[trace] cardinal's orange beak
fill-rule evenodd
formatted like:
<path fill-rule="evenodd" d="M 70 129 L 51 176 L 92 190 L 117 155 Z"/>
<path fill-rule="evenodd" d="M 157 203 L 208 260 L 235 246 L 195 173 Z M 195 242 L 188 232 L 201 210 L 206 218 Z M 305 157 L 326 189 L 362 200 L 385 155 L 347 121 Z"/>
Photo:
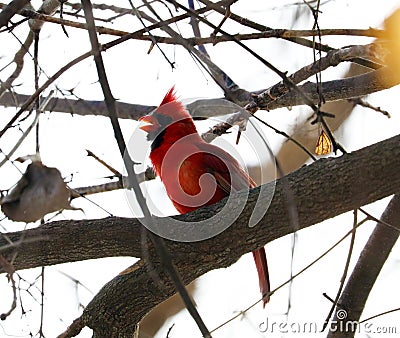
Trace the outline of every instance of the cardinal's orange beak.
<path fill-rule="evenodd" d="M 140 126 L 139 129 L 140 129 L 148 133 L 155 131 L 160 127 L 160 125 L 157 120 L 153 115 L 146 115 L 138 119 L 141 122 L 145 122 L 146 124 Z"/>

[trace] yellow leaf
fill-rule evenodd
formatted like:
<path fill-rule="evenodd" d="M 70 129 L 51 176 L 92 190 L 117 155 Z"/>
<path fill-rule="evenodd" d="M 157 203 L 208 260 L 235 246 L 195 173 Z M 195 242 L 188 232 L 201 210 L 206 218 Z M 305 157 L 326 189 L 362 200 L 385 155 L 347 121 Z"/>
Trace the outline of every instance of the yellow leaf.
<path fill-rule="evenodd" d="M 327 133 L 322 129 L 321 131 L 316 145 L 315 152 L 316 155 L 326 155 L 331 153 L 332 151 L 332 143 Z"/>

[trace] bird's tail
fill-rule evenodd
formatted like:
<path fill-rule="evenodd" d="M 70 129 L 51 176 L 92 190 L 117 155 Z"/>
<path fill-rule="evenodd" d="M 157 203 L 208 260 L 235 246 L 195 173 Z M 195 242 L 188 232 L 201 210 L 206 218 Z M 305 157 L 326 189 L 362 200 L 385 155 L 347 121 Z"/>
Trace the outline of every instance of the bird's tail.
<path fill-rule="evenodd" d="M 263 307 L 265 307 L 265 304 L 269 302 L 270 285 L 268 268 L 266 255 L 264 247 L 255 251 L 253 251 L 253 255 L 257 270 L 258 273 L 260 290 L 263 298 Z"/>

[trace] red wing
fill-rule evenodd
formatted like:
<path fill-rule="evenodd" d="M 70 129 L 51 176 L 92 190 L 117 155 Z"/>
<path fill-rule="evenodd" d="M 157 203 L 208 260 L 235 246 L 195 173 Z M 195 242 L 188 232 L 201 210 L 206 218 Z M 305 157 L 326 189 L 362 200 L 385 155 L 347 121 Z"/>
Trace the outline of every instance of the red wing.
<path fill-rule="evenodd" d="M 256 186 L 255 182 L 252 180 L 240 165 L 230 154 L 218 147 L 207 143 L 197 145 L 203 153 L 204 161 L 210 173 L 214 175 L 219 186 L 220 186 L 228 195 L 232 187 L 234 191 L 239 191 L 250 187 L 251 188 Z"/>

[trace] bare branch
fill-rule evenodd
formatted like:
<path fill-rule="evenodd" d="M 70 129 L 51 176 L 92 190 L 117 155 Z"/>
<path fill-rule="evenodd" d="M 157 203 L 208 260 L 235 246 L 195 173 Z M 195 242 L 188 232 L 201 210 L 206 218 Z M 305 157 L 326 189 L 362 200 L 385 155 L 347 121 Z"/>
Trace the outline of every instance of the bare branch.
<path fill-rule="evenodd" d="M 103 92 L 109 114 L 109 117 L 114 131 L 114 135 L 120 150 L 121 156 L 123 158 L 125 167 L 128 173 L 129 186 L 134 192 L 142 212 L 143 212 L 146 224 L 153 224 L 153 220 L 148 208 L 134 171 L 134 163 L 130 156 L 126 150 L 126 146 L 118 120 L 116 110 L 115 100 L 113 96 L 109 85 L 105 68 L 103 61 L 95 28 L 92 5 L 90 0 L 82 0 L 82 4 L 85 14 L 86 21 L 88 26 L 88 31 L 101 87 Z M 180 295 L 188 311 L 196 323 L 204 338 L 211 338 L 211 335 L 192 300 L 182 281 L 181 277 L 172 260 L 171 256 L 162 239 L 156 236 L 151 232 L 147 233 L 156 249 L 158 255 L 162 263 L 161 266 L 165 271 L 171 280 L 175 289 Z"/>
<path fill-rule="evenodd" d="M 326 102 L 358 97 L 396 86 L 400 83 L 400 78 L 397 73 L 388 67 L 382 68 L 365 74 L 343 79 L 324 82 L 320 83 L 324 94 L 324 98 Z M 257 96 L 255 105 L 246 108 L 252 109 L 254 107 L 266 110 L 271 110 L 283 107 L 289 107 L 303 104 L 302 98 L 292 91 L 279 98 L 275 99 L 266 95 Z M 298 87 L 315 103 L 318 103 L 319 97 L 316 83 L 308 82 Z"/>
<path fill-rule="evenodd" d="M 5 26 L 14 15 L 21 9 L 31 1 L 28 0 L 13 0 L 7 5 L 5 7 L 0 14 L 0 27 L 1 27 Z"/>
<path fill-rule="evenodd" d="M 0 4 L 0 32 L 11 32 L 22 46 L 2 69 L 5 80 L 0 87 L 0 104 L 19 108 L 10 121 L 0 127 L 0 139 L 9 128 L 17 129 L 23 113 L 39 106 L 42 92 L 52 86 L 59 76 L 81 61 L 94 56 L 106 101 L 93 101 L 47 98 L 47 110 L 82 115 L 110 116 L 122 154 L 125 147 L 117 118 L 136 119 L 151 112 L 155 107 L 116 101 L 111 93 L 102 63 L 102 52 L 132 39 L 181 46 L 203 67 L 223 90 L 226 98 L 235 104 L 214 109 L 211 105 L 222 99 L 198 100 L 187 107 L 192 116 L 202 118 L 230 114 L 225 123 L 212 128 L 212 137 L 225 132 L 232 125 L 245 126 L 249 114 L 244 118 L 238 105 L 252 112 L 306 104 L 318 113 L 324 100 L 331 102 L 339 100 L 351 107 L 349 100 L 383 113 L 388 113 L 359 99 L 364 95 L 392 87 L 400 83 L 398 72 L 388 67 L 379 51 L 391 52 L 384 43 L 398 39 L 384 36 L 381 29 L 319 29 L 318 24 L 320 0 L 307 2 L 315 19 L 314 30 L 296 30 L 274 29 L 257 23 L 231 12 L 230 5 L 238 0 L 218 1 L 198 0 L 206 6 L 196 10 L 192 0 L 186 9 L 183 1 L 147 1 L 133 10 L 98 3 L 95 8 L 115 11 L 110 15 L 102 12 L 104 18 L 96 18 L 91 13 L 91 0 L 82 0 L 82 4 L 72 4 L 63 0 L 44 0 L 41 8 L 35 11 L 27 0 L 9 0 L 8 5 Z M 272 204 L 256 227 L 248 228 L 249 220 L 263 198 L 259 193 L 264 189 L 274 191 L 275 185 L 271 183 L 251 191 L 243 212 L 226 231 L 211 239 L 196 243 L 184 243 L 169 241 L 147 234 L 143 219 L 111 217 L 103 219 L 53 222 L 34 229 L 4 234 L 0 238 L 0 272 L 12 274 L 14 270 L 110 256 L 135 256 L 143 259 L 110 281 L 94 298 L 81 317 L 77 318 L 60 338 L 76 336 L 85 325 L 94 329 L 94 337 L 131 336 L 137 329 L 139 320 L 150 310 L 178 290 L 187 298 L 184 285 L 210 270 L 231 265 L 245 253 L 252 251 L 275 239 L 398 192 L 400 187 L 400 174 L 398 166 L 400 135 L 356 152 L 339 157 L 319 160 L 278 181 Z M 388 254 L 381 246 L 386 242 L 392 247 L 399 234 L 399 224 L 391 219 L 398 216 L 391 208 L 398 207 L 397 195 L 392 201 L 370 239 L 337 305 L 336 311 L 346 309 L 348 320 L 360 318 L 367 297 Z M 37 55 L 29 55 L 34 35 L 47 22 L 54 23 L 53 28 L 73 27 L 90 34 L 92 45 L 91 50 L 68 63 L 39 87 L 39 67 Z M 196 47 L 233 41 L 280 76 L 280 82 L 272 86 L 268 83 L 253 96 L 247 88 L 241 88 L 216 64 Z M 275 38 L 324 51 L 327 55 L 306 66 L 289 76 L 242 41 Z M 126 177 L 99 159 L 114 173 L 113 180 L 101 185 L 71 189 L 71 198 L 133 186 L 138 191 L 138 177 L 132 173 Z M 321 77 L 316 76 L 318 83 L 306 82 L 311 76 L 346 61 L 360 64 L 375 70 L 366 74 L 322 83 Z M 370 36 L 383 43 L 334 49 L 306 38 L 319 35 Z M 32 96 L 14 93 L 15 80 L 27 72 L 26 56 L 32 57 L 35 68 L 35 88 Z M 189 232 L 194 225 L 190 222 L 211 218 L 209 214 L 220 213 L 225 201 L 176 218 L 186 223 Z M 149 26 L 134 32 L 128 26 L 116 26 L 127 21 L 115 19 L 126 14 L 133 14 L 150 22 Z M 186 37 L 170 24 L 188 25 L 188 17 L 194 24 L 194 37 Z M 60 3 L 76 11 L 71 20 L 64 20 L 62 6 L 59 18 L 53 16 Z M 6 162 L 36 122 L 35 120 L 11 151 L 4 152 L 5 159 L 0 164 Z M 96 37 L 99 33 L 120 38 L 101 45 Z M 157 224 L 171 228 L 171 218 L 153 218 Z M 214 29 L 213 34 L 201 36 L 196 22 L 208 25 L 204 32 Z M 304 135 L 315 145 L 314 131 L 304 125 Z M 137 195 L 145 216 L 152 222 L 142 196 Z M 7 317 L 16 306 L 15 282 L 12 278 L 14 301 L 10 311 L 2 315 Z M 351 109 L 347 108 L 346 112 L 336 118 L 334 123 L 340 124 Z M 200 319 L 203 335 L 209 337 L 210 333 Z M 114 24 L 95 27 L 95 20 Z M 162 10 L 169 11 L 170 19 L 163 20 Z M 255 118 L 267 119 L 268 113 L 263 111 Z M 302 146 L 305 154 L 312 157 L 309 146 Z M 193 304 L 186 299 L 191 312 L 197 314 Z M 294 226 L 290 214 L 299 214 Z M 128 158 L 128 172 L 133 169 L 133 162 Z M 23 18 L 14 24 L 14 14 Z M 210 229 L 217 225 L 210 219 Z M 384 231 L 390 222 L 391 232 Z M 274 128 L 280 135 L 288 135 Z M 181 10 L 187 11 L 181 15 L 176 15 Z M 38 334 L 43 335 L 41 324 Z"/>
<path fill-rule="evenodd" d="M 358 105 L 362 107 L 368 108 L 375 111 L 380 113 L 387 117 L 387 118 L 391 118 L 391 116 L 389 112 L 385 110 L 381 109 L 381 107 L 376 107 L 365 101 L 360 98 L 349 99 L 350 102 L 354 103 L 354 105 Z"/>
<path fill-rule="evenodd" d="M 359 97 L 379 91 L 390 88 L 400 83 L 397 73 L 386 67 L 369 73 L 348 78 L 324 82 L 321 84 L 326 102 L 334 101 Z M 94 115 L 107 116 L 107 110 L 103 101 L 88 101 L 68 99 L 54 98 L 48 103 L 49 110 L 86 116 L 87 115 Z M 290 92 L 278 98 L 270 96 L 266 93 L 273 89 L 263 90 L 256 91 L 263 94 L 256 99 L 257 103 L 250 104 L 247 108 L 250 110 L 255 109 L 273 110 L 278 108 L 295 106 L 304 104 L 302 100 L 295 92 Z M 136 104 L 131 104 L 117 101 L 116 104 L 118 108 L 118 117 L 126 119 L 136 119 L 149 113 L 157 107 L 153 106 L 148 106 Z M 5 93 L 0 99 L 0 104 L 6 106 L 16 106 L 17 102 L 25 102 L 21 107 L 19 114 L 23 112 L 31 104 L 38 93 L 36 93 L 32 96 L 20 94 Z M 193 117 L 200 116 L 202 117 L 224 115 L 233 112 L 210 110 L 203 100 L 199 100 L 187 106 Z M 58 72 L 40 88 L 40 92 L 46 88 L 65 71 L 75 64 L 88 57 L 91 53 L 86 53 L 64 67 Z M 312 82 L 308 82 L 299 87 L 317 104 L 319 98 L 316 85 Z M 237 96 L 238 104 L 243 106 L 249 102 L 243 97 Z M 17 119 L 14 117 L 8 126 L 9 126 Z M 280 87 L 281 83 L 274 85 Z M 210 103 L 213 101 L 206 100 Z"/>
<path fill-rule="evenodd" d="M 4 93 L 6 90 L 10 90 L 12 85 L 14 81 L 18 78 L 22 71 L 24 66 L 24 59 L 25 55 L 29 52 L 29 49 L 33 42 L 34 41 L 35 33 L 40 30 L 44 23 L 43 21 L 34 20 L 30 20 L 29 23 L 30 29 L 25 40 L 25 41 L 17 52 L 14 57 L 15 69 L 13 73 L 9 76 L 7 80 L 1 83 L 0 95 Z M 52 14 L 58 8 L 59 4 L 58 0 L 53 0 L 51 1 L 44 1 L 42 5 L 39 10 L 44 14 Z M 27 9 L 22 9 L 19 14 L 24 11 L 32 11 Z M 28 7 L 31 7 L 30 2 Z"/>
<path fill-rule="evenodd" d="M 91 151 L 90 150 L 86 150 L 87 152 L 87 156 L 93 157 L 93 158 L 105 167 L 117 177 L 121 177 L 122 176 L 120 172 L 114 168 L 109 164 L 105 162 L 105 161 L 101 159 Z"/>
<path fill-rule="evenodd" d="M 81 29 L 87 29 L 86 24 L 79 22 L 63 19 L 51 16 L 42 12 L 38 12 L 31 9 L 22 9 L 18 14 L 27 18 L 37 20 L 42 25 L 46 22 L 53 23 L 65 26 Z M 128 32 L 99 26 L 97 29 L 98 33 L 103 34 L 115 36 L 122 36 L 130 33 Z M 0 9 L 2 6 L 0 3 Z"/>
<path fill-rule="evenodd" d="M 28 51 L 34 40 L 34 35 L 30 30 L 23 44 L 22 42 L 22 44 L 20 48 L 15 54 L 13 61 L 14 64 L 15 62 L 15 68 L 12 74 L 3 82 L 1 82 L 0 93 L 0 97 L 6 90 L 10 90 L 12 85 L 14 81 L 18 78 L 22 71 L 24 66 L 24 58 Z"/>
<path fill-rule="evenodd" d="M 299 228 L 304 228 L 335 215 L 354 209 L 361 205 L 395 192 L 400 188 L 400 175 L 396 158 L 400 152 L 398 148 L 400 136 L 396 137 L 339 158 L 320 160 L 287 176 L 287 181 L 294 196 L 299 217 Z M 278 181 L 272 203 L 258 226 L 250 229 L 247 225 L 252 212 L 257 195 L 258 189 L 251 190 L 246 208 L 234 224 L 221 234 L 209 240 L 193 243 L 166 242 L 182 275 L 184 282 L 188 283 L 208 271 L 231 265 L 243 254 L 258 248 L 267 242 L 293 232 L 285 205 L 286 196 L 284 183 Z M 92 328 L 100 336 L 110 336 L 112 332 L 132 333 L 140 319 L 153 307 L 173 294 L 174 289 L 159 264 L 150 243 L 146 242 L 145 245 L 151 258 L 151 266 L 143 262 L 134 268 L 122 273 L 104 286 L 87 307 L 81 318 L 84 324 Z M 179 217 L 190 225 L 190 221 L 207 218 L 222 207 L 220 203 Z M 126 225 L 134 233 L 137 222 L 125 220 Z M 372 161 L 377 165 L 370 166 L 368 171 L 360 170 Z M 154 280 L 153 275 L 159 276 L 162 287 Z M 130 235 L 132 239 L 131 246 L 135 241 L 139 247 L 138 238 Z M 111 223 L 119 219 L 103 220 L 104 224 Z M 106 239 L 102 235 L 102 243 L 106 243 Z"/>
<path fill-rule="evenodd" d="M 75 114 L 83 116 L 107 116 L 107 112 L 104 100 L 98 101 L 91 101 L 62 98 L 51 98 L 47 107 L 47 111 L 61 112 L 71 114 Z M 124 119 L 132 119 L 137 120 L 142 116 L 146 115 L 156 108 L 156 106 L 147 106 L 143 105 L 126 103 L 117 101 L 116 103 L 118 111 L 118 117 Z M 24 102 L 31 99 L 31 95 L 5 92 L 3 96 L 0 97 L 0 104 L 6 107 L 19 107 Z M 42 96 L 42 100 L 48 99 L 46 96 Z"/>
<path fill-rule="evenodd" d="M 65 332 L 59 335 L 58 338 L 65 338 L 74 337 L 78 335 L 85 326 L 81 318 L 78 318 L 73 321 L 73 322 L 68 328 Z"/>
<path fill-rule="evenodd" d="M 250 95 L 246 90 L 240 89 L 238 85 L 218 66 L 211 60 L 207 54 L 195 48 L 190 42 L 168 26 L 163 26 L 161 29 L 163 30 L 173 38 L 175 42 L 174 43 L 182 46 L 192 55 L 200 61 L 200 64 L 203 64 L 207 67 L 204 67 L 209 73 L 212 78 L 221 88 L 224 91 L 225 97 L 229 99 L 229 100 L 238 104 L 244 97 L 247 101 Z M 155 20 L 150 17 L 141 11 L 140 14 L 147 20 L 155 24 Z M 195 11 L 191 11 L 192 15 L 191 18 L 194 19 L 193 13 L 199 13 Z M 158 17 L 159 20 L 162 19 Z"/>
<path fill-rule="evenodd" d="M 13 297 L 12 305 L 8 311 L 0 315 L 0 320 L 4 320 L 15 310 L 17 302 L 16 286 L 14 278 L 14 274 L 15 270 L 14 266 L 6 259 L 5 260 L 4 256 L 0 255 L 0 263 L 1 269 L 7 272 L 7 276 L 12 285 Z"/>
<path fill-rule="evenodd" d="M 304 228 L 387 196 L 396 192 L 400 183 L 400 173 L 398 169 L 397 157 L 399 150 L 400 135 L 352 153 L 336 158 L 322 159 L 291 174 L 286 177 L 297 202 L 300 228 Z M 143 257 L 140 239 L 141 220 L 111 217 L 97 220 L 70 220 L 53 222 L 34 229 L 6 234 L 11 242 L 18 242 L 22 235 L 24 239 L 17 247 L 10 247 L 7 251 L 3 251 L 3 256 L 18 252 L 14 265 L 16 269 L 24 269 L 45 265 L 50 265 L 73 261 L 111 256 L 126 256 Z M 198 258 L 196 252 L 190 253 L 192 249 L 209 255 L 210 246 L 214 246 L 217 253 L 227 252 L 226 246 L 242 247 L 238 256 L 258 248 L 270 241 L 292 232 L 285 208 L 284 184 L 278 179 L 273 201 L 259 226 L 249 229 L 246 222 L 254 207 L 260 188 L 251 190 L 248 203 L 244 213 L 230 228 L 217 237 L 204 242 L 188 244 L 168 241 L 167 246 L 178 260 L 189 258 L 194 261 Z M 222 207 L 223 201 L 215 206 L 204 208 L 190 214 L 175 216 L 179 219 L 188 222 L 209 217 L 210 213 Z M 372 162 L 376 164 L 367 171 L 359 169 Z M 0 247 L 10 244 L 4 239 L 0 239 Z M 228 238 L 237 238 L 238 242 L 233 243 Z M 156 218 L 157 222 L 163 222 L 162 218 Z M 36 237 L 37 241 L 29 241 Z M 95 244 L 101 242 L 101 247 Z"/>
<path fill-rule="evenodd" d="M 361 46 L 354 46 L 328 52 L 326 56 L 308 65 L 303 67 L 288 77 L 288 78 L 293 84 L 297 84 L 320 72 L 330 67 L 335 66 L 344 61 L 349 61 L 358 57 L 367 57 L 371 55 L 376 56 L 376 47 L 374 43 L 369 45 Z M 254 97 L 254 102 L 249 103 L 245 108 L 253 114 L 257 109 L 257 102 L 264 101 L 269 101 L 273 102 L 284 95 L 289 92 L 289 88 L 281 81 Z M 220 123 L 201 136 L 206 140 L 210 141 L 219 135 L 226 133 L 232 126 L 242 124 L 243 120 L 248 118 L 249 114 L 243 111 L 235 114 L 232 116 L 225 122 Z"/>
<path fill-rule="evenodd" d="M 102 184 L 91 186 L 71 188 L 71 199 L 104 192 L 116 190 L 123 189 L 129 186 L 129 182 L 128 177 L 118 175 L 119 179 L 118 181 L 109 182 Z M 145 181 L 149 181 L 155 179 L 156 175 L 152 167 L 148 167 L 145 171 L 145 173 L 137 174 L 137 178 L 139 185 Z"/>
<path fill-rule="evenodd" d="M 328 52 L 335 49 L 326 45 L 311 41 L 307 39 L 299 37 L 286 37 L 285 40 L 313 49 L 315 48 L 324 52 Z M 229 18 L 240 24 L 251 28 L 261 32 L 274 30 L 272 28 L 263 25 L 252 21 L 247 18 L 243 17 L 231 12 Z M 226 9 L 222 7 L 220 3 L 214 3 L 209 0 L 199 0 L 208 7 L 225 16 Z M 376 64 L 367 60 L 357 58 L 352 61 L 364 66 L 376 69 Z"/>
<path fill-rule="evenodd" d="M 353 254 L 355 238 L 356 236 L 356 230 L 358 226 L 357 217 L 358 210 L 353 210 L 353 228 L 351 234 L 350 245 L 345 265 L 344 270 L 342 276 L 340 280 L 340 284 L 334 300 L 333 301 L 331 308 L 328 314 L 322 329 L 323 332 L 327 326 L 328 325 L 332 315 L 338 303 L 338 301 L 343 289 L 345 281 L 347 277 L 348 272 L 352 254 Z"/>
<path fill-rule="evenodd" d="M 359 322 L 363 310 L 370 292 L 377 279 L 380 272 L 400 234 L 400 195 L 396 194 L 391 200 L 381 217 L 382 222 L 391 224 L 394 228 L 378 223 L 365 246 L 340 298 L 337 306 L 335 315 L 333 319 L 337 326 L 341 325 L 349 329 L 339 333 L 332 329 L 328 334 L 328 338 L 345 337 L 353 337 L 356 331 L 356 327 L 346 325 L 346 322 Z M 346 314 L 344 318 L 337 314 L 339 310 L 344 310 Z"/>
<path fill-rule="evenodd" d="M 364 74 L 346 78 L 339 80 L 330 81 L 321 83 L 325 101 L 330 102 L 348 98 L 349 99 L 355 98 L 392 87 L 400 83 L 400 78 L 397 73 L 386 67 L 381 69 Z M 278 108 L 295 106 L 303 104 L 303 98 L 299 96 L 293 91 L 288 92 L 287 88 L 281 81 L 268 89 L 257 95 L 253 96 L 254 101 L 249 103 L 245 108 L 249 112 L 253 113 L 260 109 L 270 111 Z M 225 133 L 233 126 L 242 123 L 244 118 L 248 118 L 248 114 L 244 112 L 238 112 L 230 117 L 227 122 L 223 122 L 213 127 L 203 135 L 204 140 L 212 140 L 217 136 Z M 308 82 L 298 87 L 315 103 L 318 103 L 319 97 L 318 85 L 312 82 Z M 315 70 L 314 63 L 301 69 L 289 77 L 296 83 L 308 78 Z M 326 65 L 330 64 L 331 61 L 327 61 Z M 336 55 L 332 52 L 332 56 Z"/>
<path fill-rule="evenodd" d="M 266 31 L 254 33 L 242 34 L 234 34 L 233 36 L 240 41 L 247 40 L 251 40 L 267 38 L 280 38 L 284 39 L 298 37 L 304 37 L 315 36 L 319 33 L 314 30 L 298 30 L 276 29 L 271 28 Z M 328 36 L 333 35 L 338 36 L 342 35 L 347 36 L 357 36 L 380 37 L 384 37 L 384 32 L 383 30 L 368 28 L 370 29 L 324 29 L 320 30 L 320 36 Z M 232 40 L 229 37 L 222 35 L 220 36 L 201 37 L 190 38 L 189 41 L 195 45 L 211 44 L 215 44 Z M 156 37 L 158 42 L 169 43 L 175 43 L 169 39 L 160 37 Z"/>
<path fill-rule="evenodd" d="M 280 38 L 285 39 L 289 38 L 314 36 L 318 33 L 314 30 L 299 30 L 277 29 L 269 28 L 262 32 L 243 34 L 236 34 L 232 35 L 238 40 L 252 40 L 266 38 Z M 87 25 L 84 23 L 59 18 L 48 15 L 29 9 L 23 9 L 18 14 L 27 18 L 34 19 L 39 21 L 53 23 L 69 27 L 80 29 L 87 29 Z M 366 29 L 352 29 L 338 28 L 336 29 L 324 29 L 320 30 L 320 35 L 325 36 L 333 35 L 338 36 L 342 35 L 347 36 L 362 36 L 379 38 L 384 36 L 384 31 L 379 29 L 370 28 Z M 223 42 L 232 41 L 232 39 L 224 35 L 220 36 L 200 37 L 196 29 L 195 37 L 186 39 L 189 44 L 201 46 L 205 44 L 215 44 Z M 174 38 L 150 35 L 135 36 L 134 39 L 149 41 L 155 40 L 157 43 L 176 44 L 177 40 Z M 96 26 L 96 31 L 100 34 L 115 36 L 122 36 L 130 34 L 129 32 L 101 26 Z M 128 14 L 131 10 L 126 9 Z M 2 8 L 3 4 L 0 4 L 0 8 Z M 181 21 L 181 18 L 175 21 Z M 200 12 L 204 12 L 203 8 Z"/>
<path fill-rule="evenodd" d="M 367 45 L 360 45 L 348 47 L 328 52 L 326 56 L 321 58 L 310 64 L 301 68 L 287 78 L 295 84 L 298 84 L 314 75 L 325 70 L 330 67 L 335 67 L 345 61 L 350 61 L 356 58 L 371 58 L 373 54 L 375 58 L 375 44 L 371 44 Z M 256 101 L 261 101 L 275 99 L 280 97 L 288 92 L 289 88 L 281 81 L 280 83 L 276 84 L 257 96 Z"/>

